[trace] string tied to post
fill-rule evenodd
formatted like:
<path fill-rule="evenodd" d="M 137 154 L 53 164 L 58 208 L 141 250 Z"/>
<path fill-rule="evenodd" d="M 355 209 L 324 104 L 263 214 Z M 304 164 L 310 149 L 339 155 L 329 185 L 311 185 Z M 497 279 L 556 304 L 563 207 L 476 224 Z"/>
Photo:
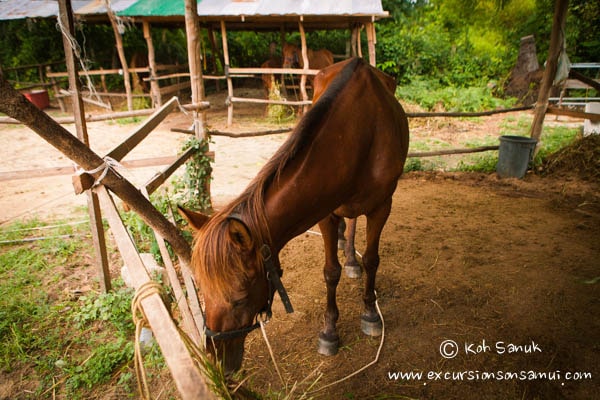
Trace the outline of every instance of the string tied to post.
<path fill-rule="evenodd" d="M 92 188 L 94 188 L 101 184 L 104 179 L 107 175 L 110 169 L 119 177 L 122 178 L 122 176 L 117 170 L 117 168 L 125 168 L 122 164 L 113 158 L 108 156 L 103 158 L 104 162 L 97 167 L 93 169 L 89 170 L 80 170 L 79 173 L 85 173 L 93 176 L 94 175 L 101 171 L 103 172 L 99 176 L 95 178 Z"/>

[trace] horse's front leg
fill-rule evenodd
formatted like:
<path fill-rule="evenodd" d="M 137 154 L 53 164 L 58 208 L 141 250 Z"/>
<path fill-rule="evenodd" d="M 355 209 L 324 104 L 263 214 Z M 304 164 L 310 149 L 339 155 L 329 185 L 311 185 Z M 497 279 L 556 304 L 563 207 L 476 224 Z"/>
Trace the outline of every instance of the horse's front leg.
<path fill-rule="evenodd" d="M 337 255 L 338 226 L 340 222 L 340 218 L 332 214 L 319 222 L 319 227 L 323 236 L 325 255 L 324 275 L 327 292 L 327 304 L 324 319 L 324 329 L 320 332 L 319 339 L 319 345 L 318 352 L 324 355 L 335 355 L 339 347 L 339 337 L 336 331 L 336 325 L 339 315 L 336 299 L 336 291 L 341 275 L 341 267 Z"/>
<path fill-rule="evenodd" d="M 364 333 L 371 336 L 379 336 L 382 332 L 382 322 L 376 308 L 375 279 L 380 260 L 379 255 L 379 244 L 382 230 L 390 214 L 392 201 L 391 198 L 372 212 L 367 215 L 367 245 L 363 259 L 363 263 L 366 274 L 365 290 L 363 298 L 365 306 L 365 310 L 361 317 L 361 328 Z"/>

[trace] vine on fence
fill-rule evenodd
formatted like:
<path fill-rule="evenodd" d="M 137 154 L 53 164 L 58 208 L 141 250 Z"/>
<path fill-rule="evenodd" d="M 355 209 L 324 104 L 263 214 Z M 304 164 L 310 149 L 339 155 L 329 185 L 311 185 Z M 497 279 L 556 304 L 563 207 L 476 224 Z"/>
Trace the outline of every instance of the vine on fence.
<path fill-rule="evenodd" d="M 184 144 L 183 151 L 191 148 L 195 149 L 193 153 L 186 164 L 184 183 L 187 197 L 186 206 L 206 212 L 212 209 L 210 193 L 210 184 L 212 169 L 210 156 L 208 156 L 209 144 L 209 139 L 198 140 L 196 137 L 193 137 Z"/>

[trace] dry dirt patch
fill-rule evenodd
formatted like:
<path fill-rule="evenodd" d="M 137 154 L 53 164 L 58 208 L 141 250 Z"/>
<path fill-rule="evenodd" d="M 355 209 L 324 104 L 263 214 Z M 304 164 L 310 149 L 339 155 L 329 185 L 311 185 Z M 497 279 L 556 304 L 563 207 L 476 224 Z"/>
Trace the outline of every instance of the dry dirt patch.
<path fill-rule="evenodd" d="M 414 173 L 402 178 L 395 195 L 392 213 L 383 234 L 377 290 L 386 325 L 385 343 L 379 363 L 360 375 L 317 394 L 323 398 L 388 398 L 394 395 L 423 399 L 506 399 L 510 398 L 579 399 L 593 398 L 598 389 L 600 324 L 597 294 L 600 252 L 598 218 L 576 212 L 584 201 L 598 201 L 597 195 L 582 186 L 570 197 L 546 180 L 531 177 L 528 181 L 501 181 L 486 175 Z M 317 368 L 323 375 L 317 387 L 345 376 L 367 363 L 374 357 L 380 341 L 362 336 L 359 322 L 363 282 L 343 277 L 339 290 L 341 350 L 337 357 L 325 358 L 316 353 L 316 338 L 321 325 L 325 302 L 325 292 L 322 274 L 322 243 L 318 236 L 306 234 L 293 240 L 282 252 L 283 280 L 297 311 L 290 316 L 279 306 L 268 329 L 271 342 L 288 383 L 300 382 Z M 252 377 L 251 382 L 263 392 L 281 387 L 260 334 L 253 334 L 249 341 L 245 365 Z M 482 379 L 484 372 L 560 372 L 561 380 Z M 499 354 L 495 346 L 536 344 L 541 350 L 530 353 Z M 441 357 L 439 347 L 444 340 L 452 340 L 459 345 L 459 353 L 453 360 Z M 388 374 L 413 371 L 425 374 L 422 379 L 396 380 Z M 593 378 L 575 382 L 565 380 L 567 372 L 590 372 Z M 430 373 L 463 373 L 462 377 L 438 380 L 426 378 Z M 465 345 L 484 346 L 479 354 L 466 353 Z M 364 230 L 364 221 L 359 221 L 359 236 Z"/>

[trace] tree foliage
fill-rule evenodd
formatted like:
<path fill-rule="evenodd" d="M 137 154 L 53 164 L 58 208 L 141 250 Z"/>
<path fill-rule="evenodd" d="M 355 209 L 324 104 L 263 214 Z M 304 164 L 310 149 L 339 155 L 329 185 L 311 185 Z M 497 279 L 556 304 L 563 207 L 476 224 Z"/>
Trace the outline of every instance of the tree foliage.
<path fill-rule="evenodd" d="M 531 34 L 535 35 L 540 63 L 544 61 L 547 54 L 555 0 L 382 0 L 383 8 L 389 11 L 391 17 L 377 22 L 377 58 L 380 68 L 396 77 L 400 83 L 408 83 L 416 78 L 434 80 L 443 85 L 461 87 L 486 84 L 490 81 L 500 81 L 507 76 L 517 56 L 520 38 Z M 3 68 L 63 60 L 62 40 L 54 19 L 0 21 L 0 64 Z M 568 55 L 572 61 L 600 61 L 600 1 L 570 0 L 566 31 Z M 270 57 L 269 43 L 280 42 L 280 33 L 231 32 L 228 39 L 231 62 L 233 66 L 258 66 Z M 77 36 L 92 67 L 114 68 L 118 65 L 112 30 L 107 24 L 78 24 Z M 187 63 L 185 32 L 183 28 L 155 28 L 153 33 L 157 62 L 166 63 Z M 307 41 L 310 49 L 327 48 L 337 54 L 345 54 L 349 31 L 317 31 L 308 33 Z M 130 58 L 136 53 L 146 56 L 146 45 L 139 26 L 129 25 L 123 37 L 126 55 Z M 209 59 L 221 58 L 211 50 L 205 31 L 203 32 L 204 55 Z M 299 33 L 287 32 L 285 40 L 300 45 Z M 363 41 L 363 54 L 366 54 L 366 40 Z M 220 37 L 215 42 L 220 46 Z"/>
<path fill-rule="evenodd" d="M 407 82 L 417 77 L 430 77 L 450 86 L 465 86 L 481 84 L 506 77 L 517 57 L 521 37 L 533 34 L 536 39 L 539 59 L 541 63 L 545 60 L 548 48 L 554 8 L 554 0 L 383 0 L 384 8 L 390 11 L 393 18 L 378 23 L 378 60 L 381 68 L 397 77 L 400 82 Z M 583 0 L 571 0 L 566 29 L 568 55 L 572 61 L 600 61 L 600 3 Z"/>

